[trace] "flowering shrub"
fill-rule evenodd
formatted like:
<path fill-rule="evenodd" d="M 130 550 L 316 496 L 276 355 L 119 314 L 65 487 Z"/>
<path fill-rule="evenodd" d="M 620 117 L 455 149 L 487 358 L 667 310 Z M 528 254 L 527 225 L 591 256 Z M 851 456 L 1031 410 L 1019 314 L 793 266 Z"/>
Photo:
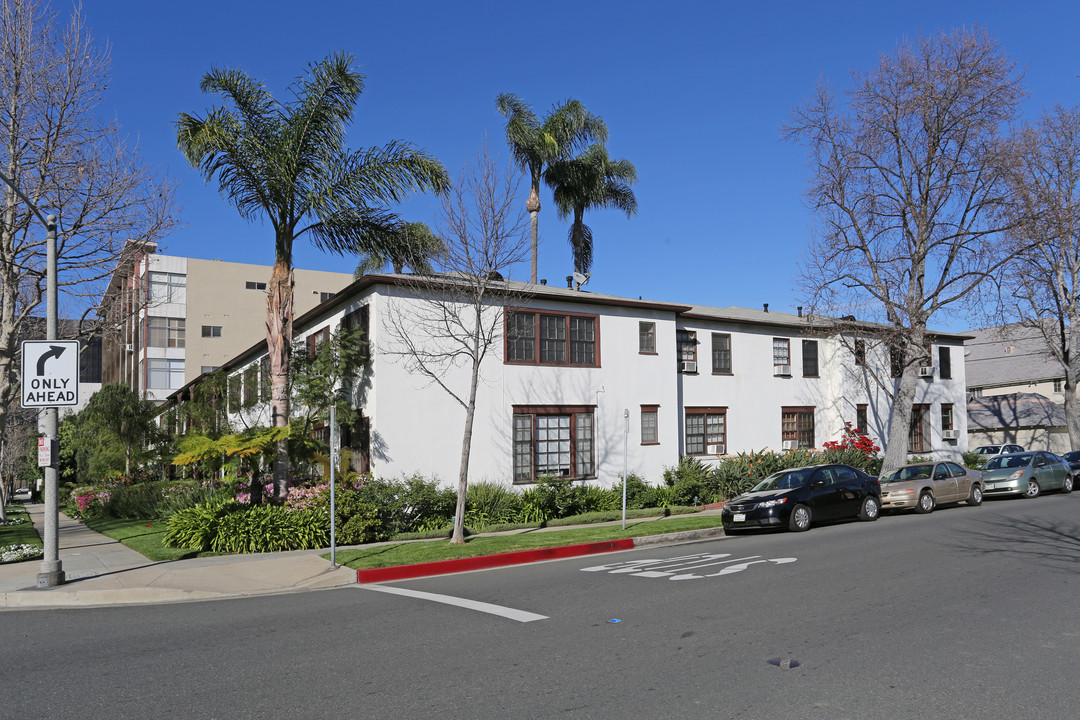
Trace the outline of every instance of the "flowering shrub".
<path fill-rule="evenodd" d="M 6 563 L 38 558 L 42 557 L 44 553 L 43 548 L 27 544 L 20 544 L 0 547 L 0 563 Z"/>
<path fill-rule="evenodd" d="M 875 456 L 880 450 L 873 440 L 857 428 L 853 428 L 851 422 L 845 422 L 843 434 L 839 441 L 828 441 L 823 444 L 824 450 L 856 450 L 862 453 L 868 458 Z"/>
<path fill-rule="evenodd" d="M 28 521 L 26 517 L 20 517 L 15 517 L 4 521 L 0 521 L 0 526 L 8 526 L 22 524 Z"/>
<path fill-rule="evenodd" d="M 110 499 L 110 490 L 91 486 L 82 486 L 72 490 L 70 494 L 70 501 L 66 505 L 65 510 L 68 515 L 76 519 L 84 519 L 94 517 L 101 513 L 104 506 Z"/>

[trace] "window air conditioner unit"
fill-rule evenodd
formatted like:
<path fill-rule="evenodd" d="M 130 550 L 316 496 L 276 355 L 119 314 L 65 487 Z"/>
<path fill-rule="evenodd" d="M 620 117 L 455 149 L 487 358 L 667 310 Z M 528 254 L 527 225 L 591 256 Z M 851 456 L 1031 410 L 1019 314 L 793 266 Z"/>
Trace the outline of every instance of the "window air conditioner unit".
<path fill-rule="evenodd" d="M 774 376 L 791 376 L 791 369 L 790 365 L 774 365 Z"/>
<path fill-rule="evenodd" d="M 686 373 L 697 373 L 697 361 L 682 361 L 680 365 L 681 372 Z"/>
<path fill-rule="evenodd" d="M 918 377 L 933 377 L 934 371 L 933 366 L 920 366 L 918 369 Z"/>
<path fill-rule="evenodd" d="M 134 347 L 132 343 L 126 343 L 124 346 L 124 350 L 129 353 L 134 351 Z"/>
<path fill-rule="evenodd" d="M 782 450 L 792 450 L 797 449 L 798 445 L 797 441 L 793 440 L 786 440 L 782 442 Z"/>
<path fill-rule="evenodd" d="M 956 440 L 958 437 L 958 430 L 942 430 L 942 438 L 946 440 Z"/>
<path fill-rule="evenodd" d="M 707 453 L 712 454 L 720 455 L 725 454 L 726 448 L 724 444 L 720 443 L 716 443 L 712 444 L 707 444 Z"/>

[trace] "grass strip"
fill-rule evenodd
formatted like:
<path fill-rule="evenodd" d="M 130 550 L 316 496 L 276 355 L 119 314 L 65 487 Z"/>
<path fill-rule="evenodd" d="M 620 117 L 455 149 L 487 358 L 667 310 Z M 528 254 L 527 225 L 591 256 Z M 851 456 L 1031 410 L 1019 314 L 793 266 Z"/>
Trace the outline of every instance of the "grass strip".
<path fill-rule="evenodd" d="M 29 517 L 28 513 L 16 506 L 9 505 L 6 509 L 8 519 L 26 518 L 26 522 L 14 525 L 0 526 L 0 547 L 26 544 L 38 547 L 43 547 L 43 543 Z"/>
<path fill-rule="evenodd" d="M 719 514 L 701 516 L 678 516 L 649 520 L 628 521 L 625 531 L 620 524 L 556 530 L 532 530 L 503 535 L 480 535 L 467 538 L 465 545 L 451 545 L 444 540 L 394 543 L 338 550 L 336 554 L 337 562 L 354 569 L 369 569 L 490 555 L 526 550 L 636 537 L 721 526 L 721 518 Z"/>
<path fill-rule="evenodd" d="M 93 518 L 85 521 L 86 527 L 118 541 L 153 561 L 165 561 L 217 555 L 221 553 L 195 551 L 190 549 L 168 547 L 163 544 L 162 539 L 167 529 L 167 523 L 158 521 L 105 518 Z"/>

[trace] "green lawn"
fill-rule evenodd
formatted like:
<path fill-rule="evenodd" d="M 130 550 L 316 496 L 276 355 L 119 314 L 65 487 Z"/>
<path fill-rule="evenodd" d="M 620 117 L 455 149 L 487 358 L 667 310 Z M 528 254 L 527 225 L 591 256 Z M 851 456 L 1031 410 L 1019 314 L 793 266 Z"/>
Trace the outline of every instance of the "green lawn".
<path fill-rule="evenodd" d="M 649 521 L 628 521 L 624 531 L 620 524 L 541 532 L 534 530 L 510 535 L 488 536 L 475 536 L 467 538 L 465 546 L 451 545 L 444 540 L 391 543 L 381 545 L 341 550 L 336 553 L 337 563 L 356 569 L 368 569 L 489 555 L 525 550 L 610 540 L 721 526 L 720 514 L 700 516 L 675 516 Z"/>
<path fill-rule="evenodd" d="M 167 547 L 161 542 L 167 528 L 166 523 L 143 520 L 116 519 L 89 519 L 85 523 L 88 528 L 119 541 L 153 561 L 166 561 L 221 554 L 210 552 L 201 552 L 188 549 Z"/>
<path fill-rule="evenodd" d="M 43 548 L 43 543 L 25 511 L 18 505 L 7 505 L 7 515 L 9 520 L 21 517 L 26 518 L 26 522 L 15 525 L 0 526 L 0 547 L 15 545 L 27 544 Z"/>

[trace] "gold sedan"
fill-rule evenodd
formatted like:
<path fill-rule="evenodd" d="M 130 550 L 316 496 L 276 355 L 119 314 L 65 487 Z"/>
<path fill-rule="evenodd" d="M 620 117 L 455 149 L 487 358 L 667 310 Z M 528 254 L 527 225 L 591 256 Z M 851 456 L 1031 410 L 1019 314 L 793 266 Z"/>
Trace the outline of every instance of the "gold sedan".
<path fill-rule="evenodd" d="M 919 513 L 930 513 L 938 504 L 965 501 L 970 505 L 981 505 L 983 498 L 983 479 L 979 472 L 967 469 L 953 462 L 929 462 L 904 466 L 880 477 L 882 509 L 913 509 Z"/>

